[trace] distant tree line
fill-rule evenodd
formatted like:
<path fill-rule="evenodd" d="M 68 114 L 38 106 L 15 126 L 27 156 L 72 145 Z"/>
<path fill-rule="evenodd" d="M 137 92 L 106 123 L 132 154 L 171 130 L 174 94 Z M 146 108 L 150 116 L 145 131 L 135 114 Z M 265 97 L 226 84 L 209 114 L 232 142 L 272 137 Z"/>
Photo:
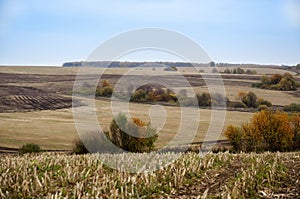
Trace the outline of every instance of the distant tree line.
<path fill-rule="evenodd" d="M 249 70 L 251 69 L 244 70 L 243 68 L 237 67 L 239 68 L 235 68 L 231 69 L 227 68 L 221 73 L 230 74 L 256 74 L 258 73 L 254 70 Z"/>

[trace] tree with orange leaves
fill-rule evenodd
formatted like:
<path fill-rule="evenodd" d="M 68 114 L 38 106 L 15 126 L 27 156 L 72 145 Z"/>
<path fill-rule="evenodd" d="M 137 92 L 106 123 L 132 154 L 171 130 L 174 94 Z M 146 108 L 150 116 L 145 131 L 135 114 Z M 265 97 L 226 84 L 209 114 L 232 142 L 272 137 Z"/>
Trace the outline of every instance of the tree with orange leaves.
<path fill-rule="evenodd" d="M 287 151 L 298 148 L 300 139 L 299 137 L 300 123 L 300 116 L 289 117 L 286 113 L 277 111 L 278 112 L 267 111 L 269 110 L 263 110 L 263 111 L 256 113 L 253 117 L 250 123 L 245 124 L 240 127 L 229 126 L 224 133 L 225 137 L 230 141 L 236 151 L 260 151 L 264 150 L 277 151 Z"/>

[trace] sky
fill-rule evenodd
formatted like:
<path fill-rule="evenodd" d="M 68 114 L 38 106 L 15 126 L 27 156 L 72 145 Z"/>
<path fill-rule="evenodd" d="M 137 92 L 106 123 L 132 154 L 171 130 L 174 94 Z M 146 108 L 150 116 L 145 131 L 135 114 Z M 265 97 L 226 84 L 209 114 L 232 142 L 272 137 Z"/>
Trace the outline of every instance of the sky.
<path fill-rule="evenodd" d="M 111 1 L 93 0 L 0 0 L 0 65 L 50 65 L 61 66 L 64 62 L 85 60 L 97 46 L 118 34 L 139 28 L 152 27 L 173 30 L 190 38 L 200 45 L 215 62 L 246 63 L 289 65 L 295 65 L 300 62 L 300 0 L 201 0 L 117 0 Z M 133 54 L 123 59 L 131 61 L 181 61 L 173 56 L 169 56 L 164 53 L 152 53 L 146 52 Z"/>

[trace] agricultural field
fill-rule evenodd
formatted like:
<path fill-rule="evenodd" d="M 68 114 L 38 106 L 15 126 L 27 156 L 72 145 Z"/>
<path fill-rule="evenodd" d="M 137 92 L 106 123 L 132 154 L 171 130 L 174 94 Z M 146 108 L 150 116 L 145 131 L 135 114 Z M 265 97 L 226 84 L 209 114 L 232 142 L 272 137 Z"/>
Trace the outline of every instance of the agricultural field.
<path fill-rule="evenodd" d="M 257 109 L 222 109 L 212 110 L 207 107 L 182 107 L 169 103 L 154 103 L 122 102 L 124 107 L 128 106 L 128 112 L 132 118 L 137 118 L 157 128 L 158 139 L 155 143 L 155 149 L 159 149 L 169 144 L 177 135 L 180 128 L 185 127 L 185 134 L 180 137 L 180 142 L 174 144 L 173 148 L 189 145 L 191 152 L 181 153 L 171 150 L 165 153 L 153 152 L 150 163 L 146 161 L 147 154 L 143 153 L 137 154 L 95 154 L 75 155 L 71 152 L 78 135 L 73 111 L 89 111 L 87 104 L 95 104 L 93 110 L 97 120 L 103 131 L 108 131 L 113 120 L 112 103 L 108 97 L 96 97 L 94 101 L 88 97 L 80 96 L 72 96 L 74 83 L 79 67 L 16 67 L 1 66 L 0 72 L 0 198 L 299 198 L 300 187 L 299 183 L 300 163 L 300 152 L 228 153 L 231 149 L 222 132 L 230 125 L 240 126 L 250 121 Z M 154 82 L 163 79 L 174 86 L 177 91 L 189 88 L 183 87 L 179 79 L 179 74 L 186 78 L 196 93 L 207 92 L 206 81 L 216 81 L 217 75 L 210 72 L 211 68 L 202 68 L 206 73 L 202 76 L 193 68 L 178 68 L 178 72 L 168 72 L 160 68 L 140 68 L 136 69 L 118 68 L 110 68 L 106 70 L 99 68 L 91 68 L 77 77 L 84 82 L 97 77 L 98 73 L 103 73 L 102 80 L 107 80 L 113 87 L 125 72 L 130 81 L 138 81 L 148 78 L 145 74 L 152 73 Z M 258 74 L 222 74 L 222 79 L 225 86 L 226 96 L 230 101 L 236 101 L 239 93 L 252 91 L 260 98 L 270 101 L 274 107 L 280 109 L 284 106 L 293 103 L 300 104 L 299 90 L 287 91 L 252 88 L 252 83 L 260 81 L 262 74 L 286 73 L 286 70 L 277 68 L 255 68 Z M 17 149 L 28 143 L 34 143 L 40 146 L 44 153 L 17 155 Z M 221 141 L 216 151 L 228 151 L 221 153 L 207 153 L 199 150 L 201 143 L 205 141 Z M 207 136 L 207 132 L 219 125 L 223 126 L 220 133 L 213 136 Z M 115 170 L 109 167 L 105 161 L 111 161 L 119 163 Z M 90 127 L 89 117 L 83 117 L 80 123 Z M 193 124 L 196 120 L 197 124 L 195 136 L 190 140 L 190 136 L 193 132 Z M 186 110 L 185 123 L 181 124 L 182 117 L 182 110 Z M 134 169 L 141 168 L 138 172 L 128 172 L 128 168 Z M 192 113 L 196 111 L 200 117 L 195 119 Z M 299 77 L 293 73 L 295 80 L 300 81 Z M 72 100 L 76 101 L 76 106 L 72 107 Z M 172 163 L 172 157 L 180 157 Z M 212 115 L 217 115 L 214 121 Z M 162 164 L 168 162 L 168 166 Z"/>
<path fill-rule="evenodd" d="M 71 95 L 75 78 L 79 68 L 77 67 L 41 67 L 1 66 L 0 71 L 0 147 L 8 147 L 17 148 L 28 142 L 33 142 L 38 144 L 44 149 L 51 149 L 70 150 L 72 147 L 72 142 L 77 135 L 73 119 L 72 108 L 72 100 Z M 300 99 L 297 94 L 298 91 L 279 91 L 259 89 L 250 87 L 252 83 L 260 80 L 260 75 L 240 75 L 222 74 L 227 96 L 230 100 L 235 100 L 239 91 L 252 91 L 256 93 L 258 97 L 263 98 L 278 106 L 282 106 L 292 103 L 300 103 Z M 163 67 L 154 69 L 150 68 L 127 69 L 125 68 L 109 68 L 105 70 L 101 68 L 91 68 L 83 73 L 80 77 L 83 81 L 95 76 L 95 74 L 103 73 L 102 78 L 108 80 L 114 85 L 122 75 L 129 71 L 130 75 L 134 78 L 150 72 L 163 78 L 170 82 L 177 82 L 176 80 L 178 73 L 163 71 Z M 159 137 L 157 143 L 158 147 L 164 145 L 170 141 L 177 132 L 179 125 L 180 117 L 180 107 L 168 106 L 160 106 L 162 113 L 166 112 L 167 118 L 163 127 L 159 127 Z M 100 98 L 96 100 L 96 113 L 99 123 L 104 130 L 108 129 L 112 119 L 111 104 L 107 99 Z M 178 68 L 178 71 L 189 81 L 195 92 L 207 92 L 205 82 L 194 68 Z M 202 142 L 211 120 L 211 111 L 207 109 L 199 109 L 200 119 L 196 136 L 194 142 Z M 249 121 L 254 113 L 250 112 L 231 111 L 227 111 L 224 123 L 224 128 L 231 124 L 238 125 Z M 136 103 L 130 103 L 130 113 L 134 117 L 138 117 L 145 121 L 155 123 L 160 121 L 151 121 L 150 114 L 152 105 Z M 266 71 L 270 74 L 280 72 L 282 75 L 286 70 L 275 68 L 254 68 L 255 70 Z M 215 79 L 214 74 L 206 73 L 205 77 Z M 185 88 L 180 86 L 180 82 L 174 87 L 179 90 Z M 208 67 L 203 69 L 209 72 L 210 68 Z M 222 133 L 218 139 L 224 139 Z"/>
<path fill-rule="evenodd" d="M 155 154 L 151 162 L 138 173 L 132 173 L 121 171 L 129 166 L 134 167 L 144 161 L 145 154 L 138 155 L 126 154 L 113 155 L 105 154 L 81 155 L 71 155 L 48 153 L 37 155 L 29 155 L 19 156 L 5 155 L 1 156 L 0 169 L 0 198 L 7 198 L 299 198 L 300 158 L 300 152 L 295 153 L 275 153 L 247 154 L 243 153 L 235 154 L 226 153 L 210 154 L 203 156 L 195 153 L 175 154 L 171 153 L 165 154 Z M 105 160 L 119 161 L 123 163 L 117 166 L 119 170 L 111 169 L 104 164 Z M 166 160 L 175 155 L 181 156 L 176 161 L 168 166 L 161 168 L 162 160 Z M 148 171 L 153 165 L 161 169 L 154 171 Z"/>

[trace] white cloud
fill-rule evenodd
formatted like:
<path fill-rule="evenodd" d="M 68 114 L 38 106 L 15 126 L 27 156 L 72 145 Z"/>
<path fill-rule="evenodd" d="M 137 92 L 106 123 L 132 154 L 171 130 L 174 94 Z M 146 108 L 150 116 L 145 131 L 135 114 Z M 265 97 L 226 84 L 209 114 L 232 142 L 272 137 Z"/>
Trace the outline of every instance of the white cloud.
<path fill-rule="evenodd" d="M 288 21 L 289 24 L 296 27 L 300 27 L 300 1 L 298 0 L 286 0 L 285 2 L 284 0 L 283 11 L 285 16 Z"/>

